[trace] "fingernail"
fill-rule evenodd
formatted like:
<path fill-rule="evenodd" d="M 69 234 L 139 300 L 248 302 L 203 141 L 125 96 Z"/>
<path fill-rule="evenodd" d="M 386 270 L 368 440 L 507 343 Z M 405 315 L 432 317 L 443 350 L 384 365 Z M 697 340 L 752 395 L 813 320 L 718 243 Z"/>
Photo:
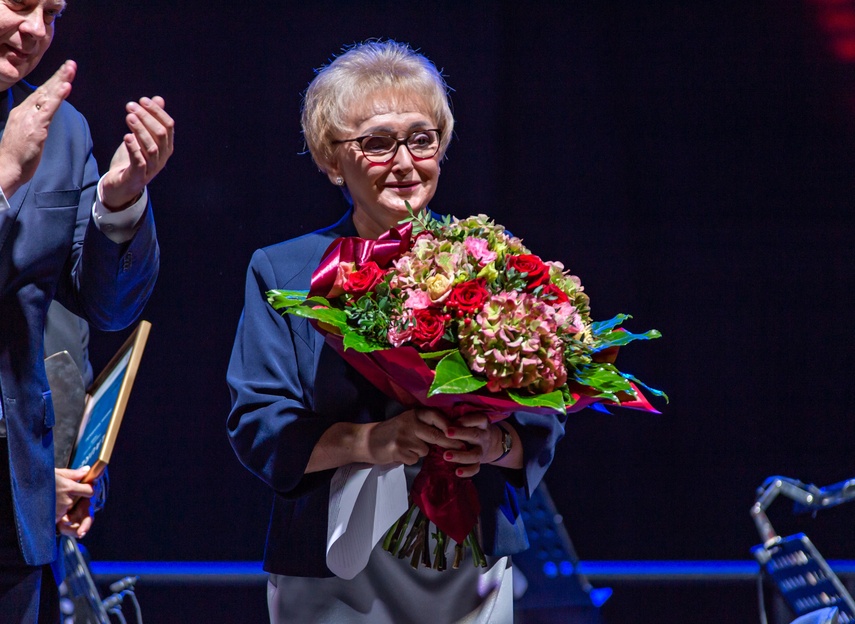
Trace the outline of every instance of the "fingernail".
<path fill-rule="evenodd" d="M 449 461 L 453 459 L 453 453 L 449 451 L 447 451 L 444 455 L 444 459 Z"/>
<path fill-rule="evenodd" d="M 461 469 L 457 469 L 455 472 L 456 476 L 461 477 L 463 476 L 463 470 Z"/>
<path fill-rule="evenodd" d="M 454 437 L 456 434 L 456 430 L 453 428 L 448 428 L 447 431 L 447 436 L 450 437 Z"/>
<path fill-rule="evenodd" d="M 148 106 L 152 104 L 152 100 L 148 97 L 144 97 L 140 99 L 141 104 L 145 105 L 143 106 Z"/>

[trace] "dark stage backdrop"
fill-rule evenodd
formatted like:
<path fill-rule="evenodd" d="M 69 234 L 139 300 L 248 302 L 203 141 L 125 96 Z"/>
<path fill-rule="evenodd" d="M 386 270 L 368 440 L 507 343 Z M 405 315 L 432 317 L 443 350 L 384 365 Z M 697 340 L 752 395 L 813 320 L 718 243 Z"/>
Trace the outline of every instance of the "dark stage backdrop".
<path fill-rule="evenodd" d="M 261 558 L 270 496 L 233 456 L 224 431 L 229 399 L 224 377 L 242 301 L 245 270 L 253 249 L 326 226 L 345 209 L 339 193 L 300 151 L 299 98 L 317 68 L 345 44 L 374 36 L 410 41 L 445 70 L 458 123 L 433 209 L 457 214 L 490 213 L 544 258 L 559 259 L 584 280 L 596 318 L 632 313 L 631 329 L 659 328 L 664 338 L 624 349 L 620 364 L 673 397 L 660 416 L 626 411 L 572 414 L 547 481 L 582 559 L 746 559 L 758 538 L 748 514 L 756 488 L 768 475 L 781 474 L 824 485 L 853 476 L 853 269 L 853 67 L 833 56 L 812 2 L 440 2 L 416 6 L 389 2 L 174 3 L 157 0 L 72 0 L 36 78 L 41 81 L 68 56 L 81 66 L 70 101 L 88 116 L 103 166 L 123 133 L 123 103 L 140 95 L 163 94 L 177 123 L 175 158 L 151 186 L 163 255 L 160 281 L 145 314 L 154 326 L 111 467 L 112 495 L 87 542 L 96 560 L 240 560 Z M 769 513 L 782 533 L 805 529 L 828 558 L 855 557 L 850 537 L 855 505 L 795 520 L 784 502 Z M 124 334 L 92 336 L 96 369 L 122 341 Z"/>

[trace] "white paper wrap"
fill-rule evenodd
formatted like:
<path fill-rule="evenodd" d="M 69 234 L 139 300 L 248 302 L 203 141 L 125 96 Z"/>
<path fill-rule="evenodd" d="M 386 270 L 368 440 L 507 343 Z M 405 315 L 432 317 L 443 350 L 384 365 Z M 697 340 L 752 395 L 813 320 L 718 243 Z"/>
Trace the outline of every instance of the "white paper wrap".
<path fill-rule="evenodd" d="M 404 466 L 400 464 L 377 465 L 361 464 L 350 464 L 337 470 L 331 481 L 326 559 L 328 567 L 336 576 L 348 580 L 356 576 L 367 565 L 371 551 L 397 519 L 408 510 L 408 496 Z"/>

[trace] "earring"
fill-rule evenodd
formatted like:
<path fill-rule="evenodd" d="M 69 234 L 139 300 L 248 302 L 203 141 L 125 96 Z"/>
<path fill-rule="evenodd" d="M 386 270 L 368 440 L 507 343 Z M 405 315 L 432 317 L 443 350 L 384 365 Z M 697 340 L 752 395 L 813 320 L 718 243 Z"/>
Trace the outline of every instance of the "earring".
<path fill-rule="evenodd" d="M 338 186 L 343 186 L 344 184 L 344 179 L 340 176 L 338 176 L 335 181 L 335 184 Z"/>

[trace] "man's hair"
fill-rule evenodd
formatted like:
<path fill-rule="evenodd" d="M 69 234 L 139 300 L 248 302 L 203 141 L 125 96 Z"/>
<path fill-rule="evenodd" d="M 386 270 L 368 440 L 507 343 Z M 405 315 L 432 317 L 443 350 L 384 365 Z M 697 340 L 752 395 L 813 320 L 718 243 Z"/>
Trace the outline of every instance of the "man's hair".
<path fill-rule="evenodd" d="M 334 160 L 334 140 L 345 138 L 344 134 L 350 130 L 348 123 L 354 113 L 368 112 L 373 97 L 378 96 L 391 102 L 416 103 L 424 114 L 430 116 L 441 130 L 440 157 L 444 156 L 452 135 L 454 123 L 448 96 L 449 89 L 441 74 L 430 60 L 407 45 L 392 40 L 378 41 L 373 40 L 351 46 L 328 64 L 317 71 L 304 96 L 301 121 L 305 141 L 315 163 L 324 172 Z"/>

